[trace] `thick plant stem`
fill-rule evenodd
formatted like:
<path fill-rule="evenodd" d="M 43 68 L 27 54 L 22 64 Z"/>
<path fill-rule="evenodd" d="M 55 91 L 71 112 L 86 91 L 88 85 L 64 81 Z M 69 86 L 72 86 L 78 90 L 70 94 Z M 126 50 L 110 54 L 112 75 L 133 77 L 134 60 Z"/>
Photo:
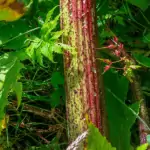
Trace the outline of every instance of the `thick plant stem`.
<path fill-rule="evenodd" d="M 102 91 L 100 91 L 99 78 L 97 66 L 96 61 L 96 54 L 95 50 L 96 44 L 95 46 L 96 37 L 95 24 L 96 26 L 95 17 L 95 1 L 91 0 L 60 0 L 61 12 L 61 25 L 63 30 L 64 28 L 64 33 L 63 42 L 72 46 L 76 50 L 66 50 L 64 56 L 64 67 L 66 87 L 66 103 L 68 126 L 68 133 L 69 141 L 72 142 L 79 135 L 87 129 L 87 118 L 95 124 L 100 130 L 104 135 L 103 125 L 104 127 L 104 106 L 101 105 L 105 102 L 101 99 L 101 95 Z"/>
<path fill-rule="evenodd" d="M 138 81 L 135 77 L 134 80 L 132 84 L 132 90 L 134 94 L 134 96 L 137 101 L 141 101 L 140 105 L 140 109 L 139 116 L 144 120 L 147 125 L 149 125 L 149 121 L 148 112 L 144 99 L 144 97 L 143 97 L 139 82 Z M 140 144 L 148 143 L 147 142 L 146 137 L 148 134 L 147 132 L 148 130 L 144 124 L 142 122 L 138 121 L 139 130 L 140 140 Z"/>

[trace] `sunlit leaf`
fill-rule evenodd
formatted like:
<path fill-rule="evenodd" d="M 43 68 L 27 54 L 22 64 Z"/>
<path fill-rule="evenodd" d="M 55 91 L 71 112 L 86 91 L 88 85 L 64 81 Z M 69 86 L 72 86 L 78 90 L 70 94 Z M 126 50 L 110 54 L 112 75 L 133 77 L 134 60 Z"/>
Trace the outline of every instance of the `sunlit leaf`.
<path fill-rule="evenodd" d="M 14 84 L 17 82 L 20 70 L 24 67 L 23 66 L 20 62 L 20 60 L 16 57 L 14 53 L 6 53 L 8 54 L 1 55 L 0 58 L 0 85 L 1 89 L 0 90 L 0 120 L 2 120 L 4 116 L 5 112 L 4 113 L 5 108 L 8 103 L 8 102 L 7 98 L 9 93 L 13 88 Z"/>
<path fill-rule="evenodd" d="M 9 116 L 7 115 L 5 115 L 3 119 L 0 121 L 0 126 L 1 124 L 0 129 L 2 130 L 6 128 L 7 124 L 9 121 Z"/>
<path fill-rule="evenodd" d="M 87 148 L 88 146 L 87 150 L 116 150 L 116 148 L 112 147 L 110 143 L 106 140 L 106 137 L 103 137 L 99 131 L 98 128 L 96 128 L 93 124 L 89 124 L 89 129 L 88 140 L 88 144 Z"/>
<path fill-rule="evenodd" d="M 137 148 L 136 150 L 147 150 L 148 146 L 148 143 L 146 143 L 138 147 Z"/>

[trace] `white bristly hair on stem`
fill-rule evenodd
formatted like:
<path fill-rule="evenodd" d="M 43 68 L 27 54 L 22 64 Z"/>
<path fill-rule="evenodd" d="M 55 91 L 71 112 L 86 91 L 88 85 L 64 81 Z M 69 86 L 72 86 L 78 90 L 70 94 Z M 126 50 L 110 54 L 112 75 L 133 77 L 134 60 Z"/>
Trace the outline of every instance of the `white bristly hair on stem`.
<path fill-rule="evenodd" d="M 88 131 L 86 131 L 84 132 L 75 139 L 75 141 L 74 141 L 68 146 L 66 150 L 77 150 L 78 147 L 81 142 L 82 141 L 87 137 L 88 133 Z"/>

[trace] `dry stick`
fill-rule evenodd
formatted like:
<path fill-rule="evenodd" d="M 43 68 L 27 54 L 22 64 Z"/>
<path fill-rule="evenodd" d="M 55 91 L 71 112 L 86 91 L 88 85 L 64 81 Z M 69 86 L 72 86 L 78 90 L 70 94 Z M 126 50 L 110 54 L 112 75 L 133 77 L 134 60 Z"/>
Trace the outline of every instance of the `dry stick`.
<path fill-rule="evenodd" d="M 36 132 L 39 133 L 44 133 L 55 132 L 55 133 L 60 130 L 64 130 L 64 129 L 61 124 L 57 124 L 55 125 L 51 125 L 47 128 L 49 129 L 36 129 Z"/>
<path fill-rule="evenodd" d="M 39 129 L 38 127 L 38 129 L 34 127 L 31 128 L 31 125 L 27 123 L 26 125 L 24 122 L 21 122 L 20 126 L 18 127 L 23 128 L 30 128 L 30 131 L 35 132 L 40 134 L 51 133 L 51 132 L 55 133 L 59 131 L 63 131 L 65 129 L 61 124 L 51 125 L 47 127 L 49 128 L 45 129 Z M 10 124 L 11 126 L 15 126 L 18 124 L 15 122 L 11 122 Z"/>
<path fill-rule="evenodd" d="M 56 120 L 56 114 L 59 118 L 60 117 L 53 109 L 51 112 L 47 110 L 41 110 L 40 108 L 26 104 L 24 104 L 23 108 L 24 106 L 24 110 L 25 109 L 29 112 L 44 118 L 49 120 L 53 119 Z M 52 125 L 47 128 L 49 129 L 31 129 L 36 132 L 37 136 L 38 136 L 47 144 L 50 142 L 40 134 L 46 133 L 59 131 L 61 130 L 62 132 L 65 128 L 62 126 L 64 125 L 58 124 L 54 125 Z M 12 101 L 14 102 L 10 103 L 8 107 L 11 109 L 12 108 L 17 107 L 17 105 L 16 101 Z M 25 128 L 29 128 L 29 126 L 30 125 L 26 124 L 23 123 L 22 127 L 20 124 L 20 127 Z M 15 124 L 17 123 L 12 123 L 13 126 L 17 125 Z"/>
<path fill-rule="evenodd" d="M 35 134 L 40 137 L 46 144 L 49 144 L 51 142 L 49 141 L 45 138 L 39 133 Z"/>
<path fill-rule="evenodd" d="M 24 104 L 23 107 L 23 109 L 27 111 L 28 112 L 32 113 L 36 115 L 44 118 L 49 120 L 54 119 L 56 119 L 54 120 L 58 122 L 56 118 L 56 116 L 59 116 L 54 109 L 50 111 L 41 109 L 37 107 L 26 104 Z M 11 105 L 10 103 L 8 107 L 11 108 L 15 108 L 13 107 L 17 106 L 17 102 L 15 101 L 13 101 Z"/>

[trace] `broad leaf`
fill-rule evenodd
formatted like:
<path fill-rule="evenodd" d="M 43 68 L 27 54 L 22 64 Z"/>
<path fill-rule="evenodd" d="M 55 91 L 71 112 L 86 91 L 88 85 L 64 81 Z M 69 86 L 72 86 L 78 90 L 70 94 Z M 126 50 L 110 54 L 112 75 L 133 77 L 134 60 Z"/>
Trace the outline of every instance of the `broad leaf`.
<path fill-rule="evenodd" d="M 127 0 L 128 2 L 138 7 L 144 11 L 147 9 L 150 3 L 150 1 L 148 0 Z"/>
<path fill-rule="evenodd" d="M 0 120 L 2 120 L 4 116 L 4 110 L 6 106 L 8 103 L 8 102 L 7 98 L 9 93 L 14 87 L 13 87 L 16 83 L 19 75 L 20 69 L 23 68 L 23 65 L 21 64 L 19 59 L 12 53 L 9 53 L 5 54 L 1 56 L 0 57 L 0 105 L 1 103 L 0 108 Z M 20 97 L 19 94 L 18 96 Z"/>
<path fill-rule="evenodd" d="M 87 150 L 116 150 L 116 148 L 112 147 L 110 143 L 106 140 L 106 138 L 102 136 L 98 129 L 99 128 L 96 128 L 93 124 L 89 124 L 89 128 L 88 141 Z"/>
<path fill-rule="evenodd" d="M 26 35 L 21 35 L 22 33 L 27 32 L 30 28 L 27 23 L 26 20 L 20 19 L 22 20 L 18 20 L 14 22 L 8 23 L 4 24 L 6 23 L 1 23 L 0 26 L 0 46 L 3 46 L 3 48 L 8 49 L 16 49 L 14 50 L 19 49 L 19 50 L 24 46 L 25 46 Z M 15 37 L 19 37 L 13 40 L 11 39 L 13 38 Z"/>
<path fill-rule="evenodd" d="M 134 53 L 133 55 L 136 61 L 140 64 L 146 67 L 150 67 L 150 58 L 145 56 L 142 54 L 138 53 Z"/>
<path fill-rule="evenodd" d="M 64 104 L 64 100 L 63 102 L 64 97 L 64 93 L 65 93 L 64 89 L 60 88 L 56 90 L 51 94 L 50 102 L 49 100 L 51 107 L 55 108 L 54 107 L 60 106 L 60 104 Z"/>
<path fill-rule="evenodd" d="M 51 80 L 51 84 L 55 87 L 56 87 L 61 84 L 64 84 L 64 77 L 59 73 L 61 72 L 54 72 L 52 75 Z"/>
<path fill-rule="evenodd" d="M 119 76 L 117 72 L 114 72 L 112 69 L 104 74 L 105 95 L 106 99 L 106 108 L 108 115 L 108 124 L 110 141 L 113 146 L 117 148 L 117 150 L 125 150 L 130 149 L 130 137 L 131 135 L 130 130 L 136 118 L 128 108 L 128 107 L 125 103 L 126 98 L 128 90 L 128 85 L 129 83 L 127 79 L 123 76 Z M 136 112 L 138 112 L 139 106 L 138 102 L 134 104 L 129 107 L 134 110 Z"/>

